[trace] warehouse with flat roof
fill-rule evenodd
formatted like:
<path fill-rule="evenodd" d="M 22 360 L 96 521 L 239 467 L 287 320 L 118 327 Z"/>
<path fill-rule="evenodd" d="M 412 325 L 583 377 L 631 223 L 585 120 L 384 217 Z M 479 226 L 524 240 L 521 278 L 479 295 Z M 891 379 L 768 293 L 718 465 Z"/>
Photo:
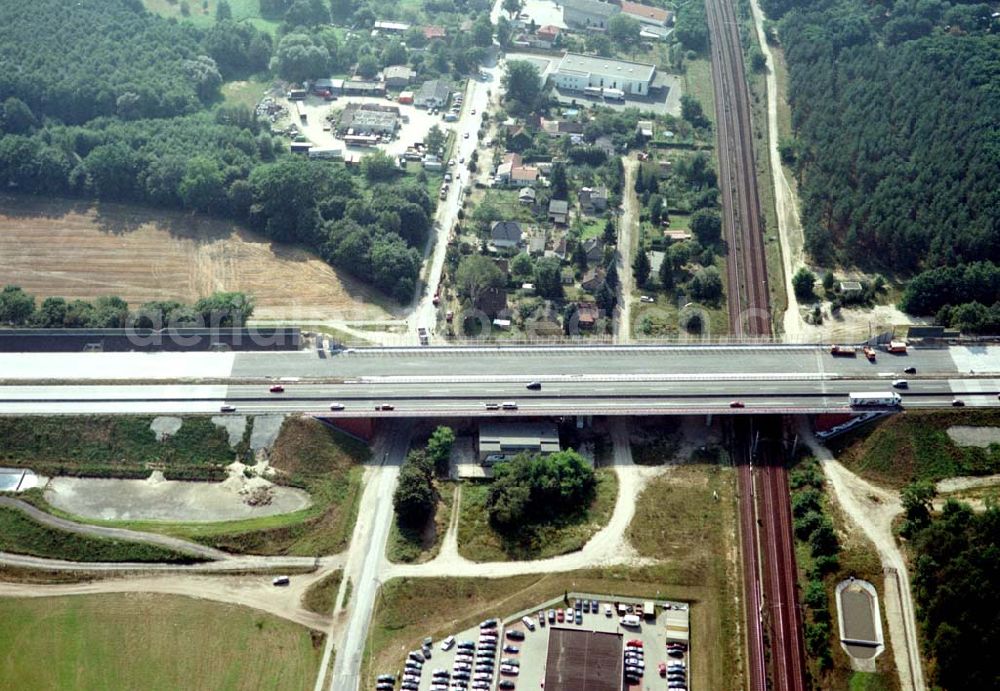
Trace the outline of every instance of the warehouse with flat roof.
<path fill-rule="evenodd" d="M 549 637 L 544 682 L 544 691 L 621 691 L 623 675 L 623 647 L 622 634 L 552 627 L 549 632 Z"/>
<path fill-rule="evenodd" d="M 560 89 L 575 91 L 583 91 L 588 88 L 600 88 L 617 89 L 627 94 L 648 95 L 655 73 L 654 65 L 572 53 L 566 53 L 552 75 L 554 84 Z"/>
<path fill-rule="evenodd" d="M 553 423 L 484 423 L 480 425 L 478 456 L 481 463 L 488 465 L 505 460 L 518 453 L 527 452 L 546 454 L 560 451 L 558 430 Z"/>

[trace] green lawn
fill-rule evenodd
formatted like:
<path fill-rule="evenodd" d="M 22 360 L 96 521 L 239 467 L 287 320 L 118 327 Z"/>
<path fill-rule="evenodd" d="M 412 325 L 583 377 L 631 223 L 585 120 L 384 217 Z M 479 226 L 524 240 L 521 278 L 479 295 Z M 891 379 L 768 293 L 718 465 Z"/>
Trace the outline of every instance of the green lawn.
<path fill-rule="evenodd" d="M 559 523 L 523 527 L 516 537 L 504 536 L 493 529 L 489 522 L 486 507 L 489 484 L 463 484 L 458 529 L 458 548 L 461 555 L 474 561 L 501 561 L 544 558 L 579 550 L 599 530 L 606 525 L 613 511 L 618 491 L 618 478 L 611 469 L 598 469 L 596 473 L 598 483 L 596 497 L 587 511 L 568 517 Z"/>
<path fill-rule="evenodd" d="M 246 689 L 299 690 L 313 685 L 322 651 L 322 635 L 314 635 L 301 626 L 247 608 L 170 595 L 134 594 L 106 594 L 86 596 L 0 599 L 0 689 L 79 689 L 169 691 L 180 689 Z"/>
<path fill-rule="evenodd" d="M 207 28 L 214 24 L 217 5 L 217 0 L 188 0 L 189 16 L 185 17 L 182 12 L 182 0 L 142 0 L 143 6 L 151 12 L 169 18 L 175 18 L 181 21 L 188 21 L 198 27 Z M 274 35 L 281 22 L 261 18 L 259 0 L 228 0 L 235 21 L 248 21 L 261 31 Z"/>
<path fill-rule="evenodd" d="M 227 82 L 222 86 L 221 91 L 227 105 L 243 105 L 253 110 L 260 101 L 270 85 L 270 80 L 251 77 L 250 79 Z"/>
<path fill-rule="evenodd" d="M 310 611 L 324 615 L 329 615 L 333 610 L 336 598 L 342 579 L 343 572 L 337 569 L 309 587 L 302 599 L 302 605 Z"/>
<path fill-rule="evenodd" d="M 206 417 L 187 417 L 176 434 L 158 442 L 150 426 L 154 416 L 33 416 L 0 418 L 0 464 L 28 467 L 43 475 L 72 475 L 102 477 L 147 477 L 151 469 L 162 469 L 167 479 L 221 479 L 224 475 L 223 467 L 233 462 L 243 445 L 231 449 L 226 431 Z"/>
<path fill-rule="evenodd" d="M 707 58 L 698 58 L 686 62 L 683 92 L 695 98 L 700 102 L 705 115 L 713 124 L 714 129 L 716 118 L 714 99 L 714 93 L 711 69 L 711 61 Z"/>
<path fill-rule="evenodd" d="M 91 537 L 55 529 L 39 523 L 20 510 L 8 507 L 0 507 L 0 551 L 76 561 L 145 562 L 195 562 L 201 559 L 156 546 L 122 540 Z"/>
<path fill-rule="evenodd" d="M 968 475 L 986 475 L 1000 472 L 1000 444 L 987 448 L 956 445 L 946 433 L 950 426 L 1000 426 L 1000 409 L 966 409 L 959 412 L 910 412 L 885 419 L 873 428 L 869 427 L 837 443 L 845 451 L 838 457 L 852 470 L 873 481 L 893 487 L 901 487 L 915 480 L 939 480 L 949 477 Z"/>
<path fill-rule="evenodd" d="M 581 240 L 586 240 L 591 238 L 600 236 L 603 234 L 606 221 L 604 218 L 598 217 L 586 217 L 586 221 L 582 224 Z"/>

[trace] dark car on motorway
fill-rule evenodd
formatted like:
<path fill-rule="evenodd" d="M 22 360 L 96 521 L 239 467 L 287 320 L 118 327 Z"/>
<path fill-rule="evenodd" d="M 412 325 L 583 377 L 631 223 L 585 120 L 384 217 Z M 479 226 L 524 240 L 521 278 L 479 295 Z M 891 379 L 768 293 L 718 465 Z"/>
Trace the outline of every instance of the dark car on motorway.
<path fill-rule="evenodd" d="M 269 391 L 272 393 L 283 393 L 285 388 L 281 385 L 274 385 L 270 387 Z"/>
<path fill-rule="evenodd" d="M 527 383 L 526 388 L 530 390 L 540 390 L 542 386 L 541 381 L 534 381 Z"/>
<path fill-rule="evenodd" d="M 907 367 L 903 370 L 905 374 L 916 374 L 917 371 L 915 367 L 909 366 L 911 367 Z"/>

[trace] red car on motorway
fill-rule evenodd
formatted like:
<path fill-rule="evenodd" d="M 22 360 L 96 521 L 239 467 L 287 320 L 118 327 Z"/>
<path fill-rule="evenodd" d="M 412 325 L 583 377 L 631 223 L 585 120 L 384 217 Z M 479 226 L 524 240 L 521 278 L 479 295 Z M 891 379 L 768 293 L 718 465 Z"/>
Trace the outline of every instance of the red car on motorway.
<path fill-rule="evenodd" d="M 730 402 L 729 407 L 732 408 L 745 408 L 745 406 L 744 402 L 737 400 L 735 400 Z"/>

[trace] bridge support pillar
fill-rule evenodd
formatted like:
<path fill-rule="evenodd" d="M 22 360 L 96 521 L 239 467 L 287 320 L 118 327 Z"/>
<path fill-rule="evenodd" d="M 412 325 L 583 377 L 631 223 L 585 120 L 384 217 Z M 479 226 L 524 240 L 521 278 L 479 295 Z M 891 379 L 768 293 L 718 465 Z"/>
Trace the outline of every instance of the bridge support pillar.
<path fill-rule="evenodd" d="M 713 417 L 711 413 L 710 413 L 706 415 L 706 427 L 710 427 L 712 423 L 712 417 Z"/>

